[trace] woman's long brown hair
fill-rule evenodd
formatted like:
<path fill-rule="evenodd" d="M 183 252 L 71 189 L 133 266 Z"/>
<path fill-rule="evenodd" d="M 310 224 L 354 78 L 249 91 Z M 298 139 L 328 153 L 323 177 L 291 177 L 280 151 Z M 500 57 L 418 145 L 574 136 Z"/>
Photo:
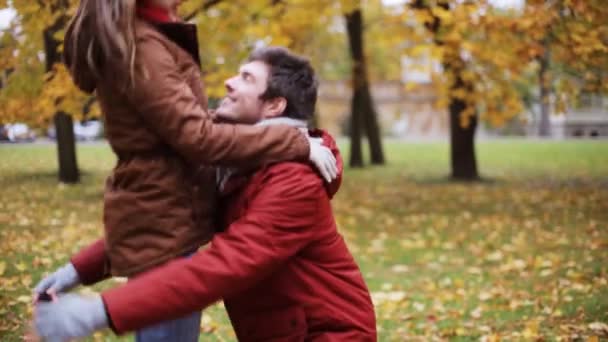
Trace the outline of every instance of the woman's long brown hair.
<path fill-rule="evenodd" d="M 125 71 L 128 78 L 124 86 L 128 85 L 133 79 L 135 71 L 135 57 L 136 53 L 135 34 L 136 0 L 80 0 L 75 16 L 71 20 L 67 29 L 64 44 L 64 59 L 76 84 L 82 89 L 91 93 L 95 88 L 97 79 L 109 72 L 123 74 Z"/>

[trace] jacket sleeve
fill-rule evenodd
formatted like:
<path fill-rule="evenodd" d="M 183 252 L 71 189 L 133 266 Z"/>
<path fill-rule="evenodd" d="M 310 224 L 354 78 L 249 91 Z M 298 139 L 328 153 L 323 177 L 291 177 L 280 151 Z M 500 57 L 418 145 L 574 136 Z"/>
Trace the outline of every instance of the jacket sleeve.
<path fill-rule="evenodd" d="M 272 162 L 292 160 L 308 161 L 309 143 L 305 136 L 295 128 L 286 126 L 262 127 L 243 125 L 213 123 L 211 118 L 200 105 L 192 91 L 183 78 L 173 57 L 164 44 L 154 37 L 143 37 L 138 44 L 138 52 L 137 65 L 140 70 L 135 73 L 132 91 L 127 92 L 131 102 L 137 109 L 148 127 L 191 163 L 247 167 L 253 167 Z"/>
<path fill-rule="evenodd" d="M 221 299 L 238 293 L 252 286 L 282 265 L 286 260 L 295 255 L 318 235 L 315 229 L 317 207 L 322 197 L 328 201 L 321 179 L 306 165 L 293 163 L 283 163 L 266 170 L 260 191 L 253 199 L 245 215 L 230 225 L 226 231 L 215 235 L 210 245 L 189 259 L 180 259 L 150 271 L 120 287 L 106 291 L 102 295 L 109 316 L 117 333 L 132 331 L 158 322 L 173 319 L 204 308 Z"/>
<path fill-rule="evenodd" d="M 77 272 L 80 280 L 83 285 L 91 285 L 106 279 L 110 277 L 109 266 L 109 261 L 106 252 L 104 239 L 99 239 L 90 245 L 82 249 L 76 254 L 70 260 Z"/>

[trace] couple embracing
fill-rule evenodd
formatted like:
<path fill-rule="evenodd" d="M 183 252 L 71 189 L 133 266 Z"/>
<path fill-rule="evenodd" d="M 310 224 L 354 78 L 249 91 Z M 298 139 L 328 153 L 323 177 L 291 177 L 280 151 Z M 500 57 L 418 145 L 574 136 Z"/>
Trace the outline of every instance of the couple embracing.
<path fill-rule="evenodd" d="M 95 92 L 104 114 L 107 138 L 118 161 L 107 181 L 104 196 L 104 237 L 73 255 L 70 262 L 39 282 L 35 289 L 35 333 L 49 341 L 63 341 L 87 336 L 100 329 L 109 328 L 118 334 L 135 331 L 136 341 L 198 341 L 201 310 L 222 299 L 239 341 L 376 341 L 375 318 L 370 296 L 359 269 L 337 229 L 329 201 L 339 188 L 343 164 L 333 138 L 323 131 L 306 128 L 317 100 L 317 78 L 308 60 L 277 46 L 255 49 L 235 76 L 225 81 L 226 95 L 215 112 L 209 114 L 201 74 L 195 26 L 180 21 L 175 14 L 180 0 L 82 0 L 66 32 L 64 58 L 75 83 L 85 92 Z M 112 276 L 129 277 L 128 283 L 89 297 L 67 292 L 76 286 L 95 284 Z"/>

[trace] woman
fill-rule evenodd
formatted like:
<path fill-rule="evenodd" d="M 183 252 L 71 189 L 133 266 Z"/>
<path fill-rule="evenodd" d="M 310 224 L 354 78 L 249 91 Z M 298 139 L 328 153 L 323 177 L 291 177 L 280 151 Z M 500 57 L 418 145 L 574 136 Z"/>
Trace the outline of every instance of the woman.
<path fill-rule="evenodd" d="M 212 234 L 215 197 L 215 176 L 211 168 L 204 168 L 202 164 L 248 167 L 284 160 L 312 160 L 327 179 L 335 175 L 335 160 L 330 150 L 311 142 L 298 130 L 287 126 L 260 127 L 213 124 L 206 110 L 207 103 L 201 78 L 196 30 L 193 25 L 176 22 L 174 14 L 180 0 L 81 0 L 76 14 L 66 32 L 64 58 L 75 83 L 84 91 L 96 94 L 105 117 L 107 139 L 119 161 L 107 181 L 104 197 L 104 215 L 105 237 L 74 256 L 69 264 L 41 282 L 35 290 L 39 294 L 65 291 L 79 283 L 90 284 L 103 280 L 90 277 L 90 273 L 77 267 L 82 255 L 103 255 L 106 267 L 105 277 L 114 276 L 133 277 L 170 259 L 187 255 L 209 240 Z M 198 339 L 200 313 L 137 334 L 138 341 L 167 340 L 189 341 Z"/>

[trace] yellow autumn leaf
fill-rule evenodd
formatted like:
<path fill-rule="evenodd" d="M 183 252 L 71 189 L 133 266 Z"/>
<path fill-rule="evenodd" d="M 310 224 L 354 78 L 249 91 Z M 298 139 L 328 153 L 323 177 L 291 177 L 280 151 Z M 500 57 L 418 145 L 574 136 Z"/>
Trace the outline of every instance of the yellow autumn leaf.
<path fill-rule="evenodd" d="M 31 296 L 27 296 L 23 295 L 18 297 L 17 296 L 17 301 L 21 303 L 31 303 L 32 301 L 32 300 Z"/>
<path fill-rule="evenodd" d="M 539 333 L 540 324 L 538 321 L 534 320 L 525 323 L 525 327 L 523 333 L 522 331 L 522 336 L 525 338 L 529 339 L 538 337 Z"/>
<path fill-rule="evenodd" d="M 492 334 L 490 335 L 485 335 L 480 338 L 480 342 L 501 342 L 500 335 L 496 334 Z"/>
<path fill-rule="evenodd" d="M 19 262 L 14 265 L 16 269 L 20 272 L 22 272 L 26 270 L 28 268 L 26 264 L 22 261 L 20 262 Z"/>

